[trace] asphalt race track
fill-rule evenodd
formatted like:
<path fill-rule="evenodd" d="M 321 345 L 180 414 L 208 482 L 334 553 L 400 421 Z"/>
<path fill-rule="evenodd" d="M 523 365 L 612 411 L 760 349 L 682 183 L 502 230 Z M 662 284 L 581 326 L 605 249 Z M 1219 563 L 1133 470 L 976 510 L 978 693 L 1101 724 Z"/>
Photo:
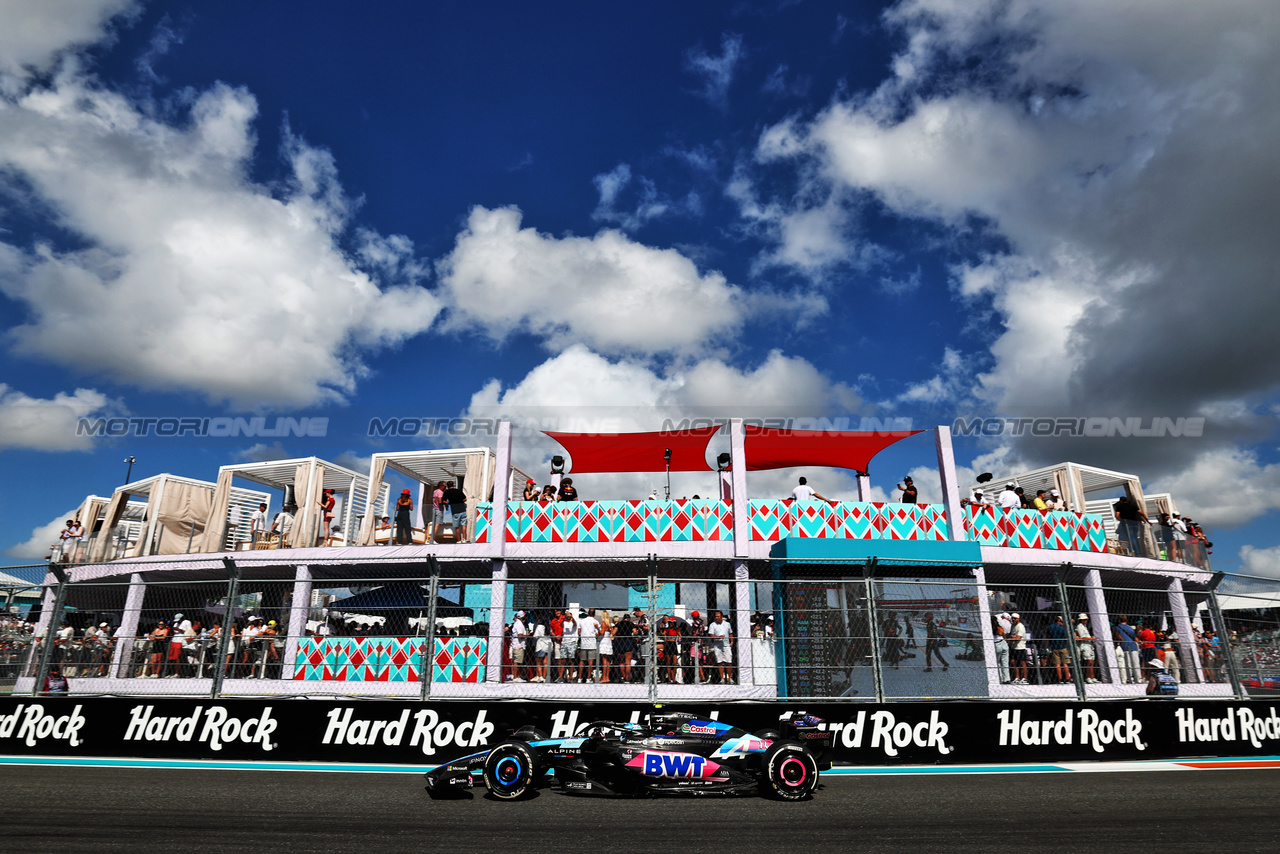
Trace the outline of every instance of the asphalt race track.
<path fill-rule="evenodd" d="M 811 801 L 793 804 L 753 798 L 620 801 L 572 797 L 546 792 L 526 802 L 500 803 L 478 793 L 470 800 L 429 801 L 417 775 L 82 768 L 0 767 L 0 850 L 19 852 L 237 852 L 241 854 L 312 852 L 456 851 L 462 854 L 521 854 L 540 851 L 677 852 L 903 852 L 1180 851 L 1276 852 L 1280 847 L 1280 770 L 1264 770 L 832 777 Z"/>

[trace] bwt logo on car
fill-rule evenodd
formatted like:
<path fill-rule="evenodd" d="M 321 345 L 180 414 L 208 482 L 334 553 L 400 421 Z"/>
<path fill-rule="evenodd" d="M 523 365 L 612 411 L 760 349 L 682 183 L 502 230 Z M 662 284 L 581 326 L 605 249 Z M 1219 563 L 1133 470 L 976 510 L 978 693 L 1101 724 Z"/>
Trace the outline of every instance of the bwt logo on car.
<path fill-rule="evenodd" d="M 938 710 L 931 711 L 929 720 L 914 724 L 898 721 L 892 712 L 882 710 L 870 714 L 871 728 L 870 748 L 882 748 L 886 755 L 892 757 L 897 756 L 899 749 L 911 746 L 923 748 L 936 748 L 940 754 L 949 754 L 955 749 L 945 743 L 945 738 L 949 730 L 949 724 L 940 721 Z M 832 744 L 840 743 L 847 748 L 860 748 L 863 742 L 868 716 L 867 711 L 859 711 L 853 721 L 848 723 L 827 722 L 821 725 L 833 733 Z"/>
<path fill-rule="evenodd" d="M 38 740 L 51 738 L 66 741 L 70 746 L 75 747 L 80 745 L 79 733 L 87 721 L 81 714 L 82 706 L 78 704 L 67 715 L 52 715 L 45 712 L 43 706 L 39 704 L 30 705 L 18 704 L 10 714 L 0 716 L 0 739 L 17 737 L 30 747 L 34 747 Z"/>
<path fill-rule="evenodd" d="M 638 768 L 643 775 L 657 777 L 700 778 L 713 776 L 720 766 L 707 758 L 692 754 L 643 751 L 627 763 L 628 767 Z"/>
<path fill-rule="evenodd" d="M 154 706 L 134 706 L 131 712 L 131 718 L 124 737 L 124 741 L 167 741 L 174 739 L 181 742 L 198 741 L 207 743 L 210 749 L 218 751 L 226 744 L 237 741 L 247 744 L 258 743 L 264 751 L 271 751 L 276 745 L 269 739 L 279 724 L 271 715 L 272 707 L 265 707 L 257 717 L 245 719 L 230 716 L 223 706 L 198 707 L 188 716 L 171 716 L 153 715 Z"/>
<path fill-rule="evenodd" d="M 486 721 L 486 712 L 482 709 L 472 721 L 457 723 L 441 719 L 436 711 L 427 709 L 412 714 L 413 727 L 410 733 L 409 747 L 420 746 L 424 755 L 434 755 L 436 747 L 452 745 L 459 747 L 474 747 L 487 744 L 495 729 L 494 725 Z M 383 720 L 353 719 L 354 708 L 334 708 L 327 714 L 328 722 L 322 744 L 374 745 L 380 742 L 384 745 L 393 747 L 402 745 L 412 713 L 406 709 L 398 719 L 391 721 Z"/>

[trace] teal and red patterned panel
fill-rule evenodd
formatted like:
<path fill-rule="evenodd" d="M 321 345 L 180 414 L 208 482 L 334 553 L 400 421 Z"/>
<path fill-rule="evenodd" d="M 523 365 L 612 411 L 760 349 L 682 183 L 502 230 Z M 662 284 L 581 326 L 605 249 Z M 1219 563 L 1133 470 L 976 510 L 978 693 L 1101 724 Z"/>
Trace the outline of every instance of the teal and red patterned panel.
<path fill-rule="evenodd" d="M 420 681 L 420 667 L 424 639 L 397 637 L 309 637 L 300 639 L 293 678 L 300 681 L 353 682 L 386 682 L 399 683 Z M 435 639 L 433 682 L 480 682 L 484 680 L 484 661 L 487 639 L 479 638 Z"/>
<path fill-rule="evenodd" d="M 484 543 L 489 542 L 489 532 L 491 521 L 492 504 L 488 503 L 478 503 L 474 509 L 473 531 L 472 541 L 476 543 Z"/>
<path fill-rule="evenodd" d="M 947 539 L 945 510 L 942 505 L 854 502 L 799 502 L 789 499 L 749 501 L 751 538 L 757 541 L 776 541 L 788 536 L 802 538 L 909 540 L 919 541 L 943 541 Z"/>
<path fill-rule="evenodd" d="M 727 541 L 732 539 L 733 517 L 731 503 L 715 500 L 699 499 L 660 501 L 591 501 L 544 503 L 536 502 L 509 502 L 506 532 L 508 542 L 537 543 L 610 542 L 672 542 Z"/>
<path fill-rule="evenodd" d="M 967 511 L 966 528 L 968 538 L 983 545 L 1102 552 L 1106 551 L 1106 535 L 1101 518 L 1095 514 L 1080 514 L 1064 511 L 1043 513 L 1033 510 L 1008 510 L 988 506 L 979 508 L 969 507 Z"/>

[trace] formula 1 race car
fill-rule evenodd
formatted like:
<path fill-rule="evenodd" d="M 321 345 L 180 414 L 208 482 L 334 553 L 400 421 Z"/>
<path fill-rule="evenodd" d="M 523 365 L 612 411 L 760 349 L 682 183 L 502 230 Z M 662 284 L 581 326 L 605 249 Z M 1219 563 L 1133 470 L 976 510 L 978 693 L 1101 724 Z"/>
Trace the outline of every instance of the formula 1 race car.
<path fill-rule="evenodd" d="M 819 770 L 831 767 L 823 758 L 833 738 L 820 719 L 801 712 L 789 712 L 780 718 L 778 730 L 763 730 L 757 735 L 724 723 L 701 719 L 689 713 L 650 714 L 645 724 L 598 721 L 581 726 L 576 737 L 552 739 L 533 727 L 525 727 L 494 747 L 433 768 L 426 775 L 427 791 L 433 799 L 455 796 L 481 781 L 493 796 L 507 801 L 524 797 L 537 788 L 548 787 L 567 793 L 612 796 L 743 794 L 759 793 L 786 800 L 806 799 L 817 787 Z"/>

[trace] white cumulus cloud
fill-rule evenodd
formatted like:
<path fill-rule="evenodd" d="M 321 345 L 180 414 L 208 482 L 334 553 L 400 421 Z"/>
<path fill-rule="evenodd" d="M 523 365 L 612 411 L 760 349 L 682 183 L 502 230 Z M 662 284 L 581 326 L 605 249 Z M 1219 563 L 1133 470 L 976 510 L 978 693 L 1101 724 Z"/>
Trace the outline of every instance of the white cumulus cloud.
<path fill-rule="evenodd" d="M 519 330 L 544 337 L 553 349 L 562 349 L 580 342 L 605 353 L 683 353 L 699 351 L 712 342 L 734 335 L 753 307 L 752 298 L 715 271 L 704 273 L 678 250 L 647 247 L 614 230 L 604 230 L 592 237 L 554 237 L 522 225 L 522 213 L 514 207 L 491 209 L 475 207 L 452 252 L 440 262 L 438 270 L 441 293 L 451 309 L 450 327 L 477 327 L 498 341 Z"/>
<path fill-rule="evenodd" d="M 60 392 L 51 399 L 35 398 L 0 383 L 0 450 L 18 448 L 59 451 L 88 449 L 93 442 L 88 435 L 77 435 L 78 420 L 99 413 L 111 404 L 108 398 L 97 390 L 80 388 L 71 393 Z"/>

